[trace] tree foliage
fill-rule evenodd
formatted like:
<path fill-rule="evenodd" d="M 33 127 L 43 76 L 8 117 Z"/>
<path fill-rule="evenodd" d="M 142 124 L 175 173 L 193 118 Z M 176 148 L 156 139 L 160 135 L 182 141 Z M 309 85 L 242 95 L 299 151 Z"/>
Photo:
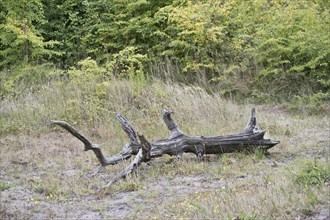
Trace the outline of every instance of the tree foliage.
<path fill-rule="evenodd" d="M 44 13 L 41 1 L 39 0 L 18 0 L 16 1 L 4 0 L 2 7 L 7 11 L 1 15 L 3 16 L 3 22 L 0 26 L 1 34 L 0 33 L 1 45 L 0 57 L 3 59 L 0 63 L 0 67 L 11 67 L 17 65 L 42 62 L 46 61 L 54 55 L 61 54 L 51 49 L 58 42 L 55 40 L 45 41 L 40 32 L 36 27 L 36 25 L 46 22 L 44 19 Z"/>
<path fill-rule="evenodd" d="M 276 99 L 288 100 L 293 99 L 300 100 L 304 97 L 323 100 L 329 97 L 330 80 L 329 75 L 329 13 L 329 2 L 324 0 L 270 0 L 245 1 L 241 0 L 218 1 L 210 0 L 103 0 L 18 0 L 14 1 L 6 0 L 0 3 L 0 50 L 0 69 L 13 69 L 26 64 L 32 65 L 50 62 L 63 69 L 68 69 L 79 66 L 79 62 L 95 61 L 97 65 L 105 69 L 107 75 L 117 75 L 129 77 L 135 81 L 143 81 L 146 74 L 186 83 L 199 83 L 223 94 L 254 99 L 260 102 L 266 102 Z"/>

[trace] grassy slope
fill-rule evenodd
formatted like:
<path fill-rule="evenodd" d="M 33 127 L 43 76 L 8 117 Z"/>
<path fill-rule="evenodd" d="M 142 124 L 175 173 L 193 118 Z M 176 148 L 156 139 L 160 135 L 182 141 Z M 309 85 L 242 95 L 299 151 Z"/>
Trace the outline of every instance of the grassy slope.
<path fill-rule="evenodd" d="M 68 83 L 57 81 L 44 86 L 38 93 L 26 93 L 22 98 L 2 100 L 0 104 L 0 117 L 1 127 L 0 146 L 1 162 L 0 185 L 1 195 L 0 218 L 50 218 L 57 217 L 98 219 L 131 217 L 146 218 L 230 218 L 239 217 L 243 219 L 288 219 L 311 216 L 318 218 L 329 216 L 327 209 L 330 204 L 327 198 L 329 194 L 329 115 L 321 116 L 292 116 L 279 107 L 257 106 L 257 117 L 262 128 L 268 131 L 267 136 L 275 140 L 280 140 L 281 144 L 271 150 L 271 155 L 267 158 L 258 153 L 250 154 L 237 153 L 219 156 L 215 155 L 208 156 L 201 162 L 191 155 L 185 155 L 181 162 L 170 157 L 156 158 L 152 166 L 143 165 L 138 171 L 137 175 L 112 187 L 110 195 L 99 201 L 95 196 L 97 189 L 127 165 L 129 162 L 110 167 L 94 177 L 85 176 L 98 164 L 92 152 L 82 152 L 83 147 L 81 143 L 60 129 L 49 126 L 49 119 L 63 119 L 73 124 L 94 141 L 100 144 L 106 155 L 117 153 L 127 141 L 124 133 L 115 119 L 113 114 L 116 110 L 126 116 L 137 130 L 151 140 L 167 137 L 168 132 L 161 119 L 160 110 L 166 106 L 175 110 L 175 120 L 183 131 L 190 135 L 220 135 L 238 132 L 243 128 L 248 117 L 251 106 L 234 104 L 215 95 L 209 95 L 197 87 L 183 87 L 156 82 L 147 85 L 137 93 L 137 89 L 132 90 L 128 81 L 114 81 L 107 83 L 96 83 L 88 80 Z"/>

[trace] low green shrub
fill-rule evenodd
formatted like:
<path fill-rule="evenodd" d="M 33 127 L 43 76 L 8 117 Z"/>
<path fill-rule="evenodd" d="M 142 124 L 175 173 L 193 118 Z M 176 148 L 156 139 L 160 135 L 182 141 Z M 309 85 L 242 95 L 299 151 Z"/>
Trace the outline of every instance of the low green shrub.
<path fill-rule="evenodd" d="M 320 185 L 326 182 L 330 181 L 330 166 L 319 162 L 318 163 L 316 159 L 314 162 L 310 161 L 305 162 L 298 172 L 295 176 L 295 182 L 299 184 L 304 186 L 315 185 Z"/>

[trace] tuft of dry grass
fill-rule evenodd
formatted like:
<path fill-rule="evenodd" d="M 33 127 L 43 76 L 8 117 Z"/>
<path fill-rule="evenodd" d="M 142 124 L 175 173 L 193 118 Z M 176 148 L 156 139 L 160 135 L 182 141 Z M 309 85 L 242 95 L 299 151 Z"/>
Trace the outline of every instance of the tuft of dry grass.
<path fill-rule="evenodd" d="M 137 94 L 133 94 L 130 83 L 124 80 L 114 80 L 108 83 L 92 82 L 69 82 L 56 81 L 47 85 L 37 93 L 29 93 L 19 98 L 2 100 L 0 104 L 0 156 L 0 191 L 1 195 L 0 218 L 27 218 L 42 219 L 49 218 L 110 219 L 114 218 L 163 219 L 212 219 L 216 218 L 227 219 L 270 219 L 317 218 L 329 217 L 329 181 L 326 176 L 329 171 L 329 115 L 308 116 L 291 114 L 276 106 L 257 106 L 257 119 L 269 138 L 282 142 L 270 151 L 271 155 L 267 157 L 258 152 L 248 154 L 238 153 L 219 155 L 207 155 L 202 161 L 187 153 L 181 161 L 168 156 L 155 159 L 151 165 L 142 164 L 134 175 L 112 187 L 109 195 L 102 199 L 97 199 L 96 191 L 129 164 L 130 160 L 107 168 L 103 172 L 92 177 L 88 175 L 98 164 L 93 152 L 83 152 L 83 144 L 63 131 L 48 124 L 51 119 L 59 119 L 68 121 L 101 146 L 106 155 L 117 153 L 128 140 L 114 116 L 114 112 L 120 112 L 129 119 L 135 129 L 151 140 L 166 138 L 169 134 L 161 118 L 161 108 L 173 108 L 175 120 L 182 130 L 189 135 L 222 135 L 239 132 L 244 128 L 251 106 L 247 105 L 238 105 L 223 99 L 216 94 L 209 94 L 199 87 L 171 85 L 157 81 L 151 82 Z M 317 184 L 299 184 L 299 178 L 310 179 L 318 176 L 317 172 L 312 174 L 307 170 L 318 171 L 326 174 Z M 316 160 L 317 167 L 313 167 Z"/>

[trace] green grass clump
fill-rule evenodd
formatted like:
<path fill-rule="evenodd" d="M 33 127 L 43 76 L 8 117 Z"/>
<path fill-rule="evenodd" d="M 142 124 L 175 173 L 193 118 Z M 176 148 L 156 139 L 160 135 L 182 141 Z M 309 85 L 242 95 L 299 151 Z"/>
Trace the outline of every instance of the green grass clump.
<path fill-rule="evenodd" d="M 314 162 L 310 161 L 305 162 L 295 177 L 295 182 L 304 186 L 309 185 L 319 185 L 327 182 L 330 181 L 330 166 L 327 164 L 325 164 L 318 162 L 315 159 Z"/>
<path fill-rule="evenodd" d="M 1 192 L 10 188 L 11 187 L 10 184 L 7 183 L 0 180 L 0 192 Z"/>

